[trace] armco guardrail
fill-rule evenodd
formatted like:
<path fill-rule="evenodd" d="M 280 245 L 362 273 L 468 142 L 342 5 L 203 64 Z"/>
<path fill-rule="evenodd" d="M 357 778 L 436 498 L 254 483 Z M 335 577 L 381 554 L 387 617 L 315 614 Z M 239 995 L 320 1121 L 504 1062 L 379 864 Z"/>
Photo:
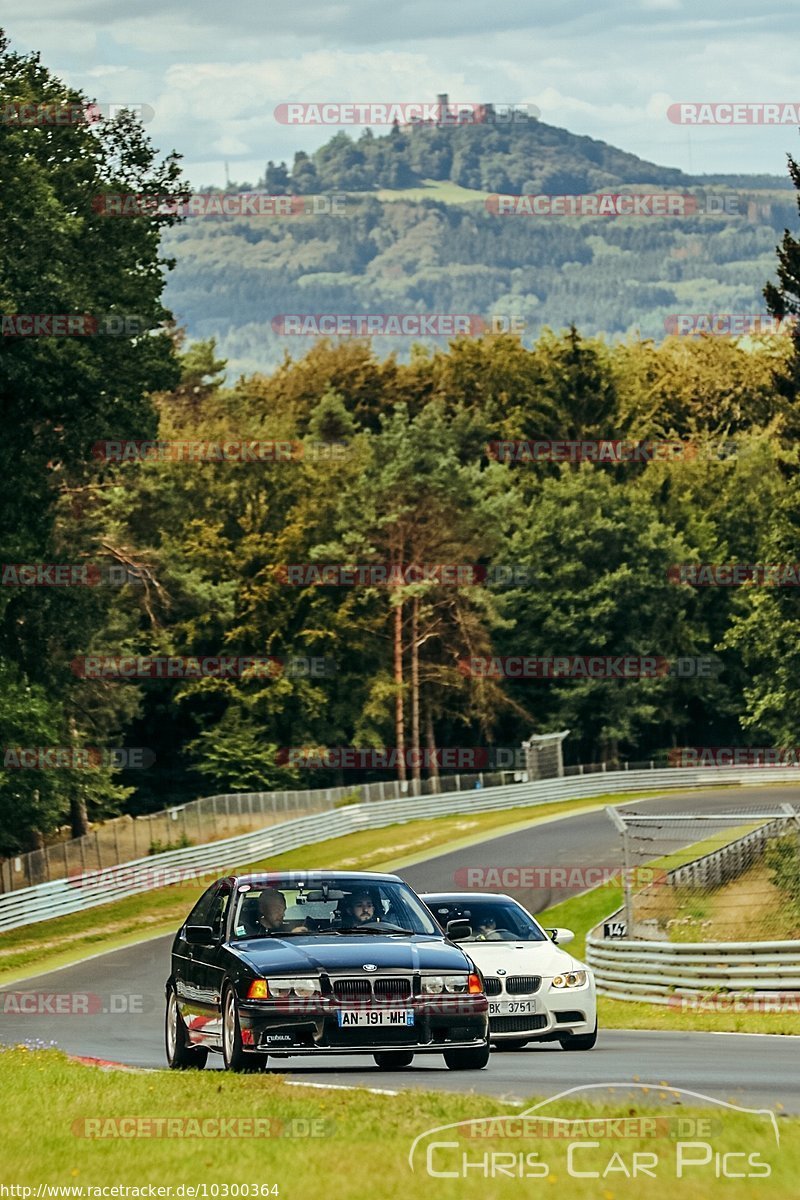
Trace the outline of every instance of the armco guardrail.
<path fill-rule="evenodd" d="M 616 999 L 644 1001 L 679 1006 L 683 1000 L 723 992 L 732 997 L 747 993 L 747 1001 L 775 999 L 776 993 L 797 992 L 800 1000 L 800 940 L 737 942 L 674 942 L 633 938 L 604 938 L 596 936 L 599 924 L 586 939 L 586 961 L 594 972 L 599 993 Z M 770 837 L 786 830 L 786 820 L 768 822 L 723 847 L 667 872 L 668 885 L 715 886 L 737 877 L 754 862 Z M 602 924 L 622 919 L 623 908 L 606 917 Z"/>
<path fill-rule="evenodd" d="M 0 931 L 80 911 L 195 876 L 220 875 L 239 866 L 363 829 L 380 828 L 421 818 L 545 805 L 567 799 L 600 796 L 608 793 L 704 788 L 713 783 L 743 784 L 800 781 L 800 768 L 670 768 L 663 770 L 623 771 L 519 783 L 434 796 L 360 804 L 283 822 L 266 829 L 199 846 L 185 848 L 19 890 L 0 897 Z"/>
<path fill-rule="evenodd" d="M 599 992 L 612 998 L 666 1004 L 679 1004 L 682 995 L 695 997 L 721 992 L 733 995 L 748 993 L 748 999 L 773 996 L 777 993 L 800 992 L 800 941 L 711 943 L 672 943 L 656 941 L 631 941 L 588 938 L 586 960 L 594 971 Z"/>

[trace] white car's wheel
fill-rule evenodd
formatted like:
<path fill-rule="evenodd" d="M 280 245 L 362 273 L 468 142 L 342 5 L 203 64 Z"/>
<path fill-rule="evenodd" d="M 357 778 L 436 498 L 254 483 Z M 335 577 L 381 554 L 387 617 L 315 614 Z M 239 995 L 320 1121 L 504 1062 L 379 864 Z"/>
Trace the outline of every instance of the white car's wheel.
<path fill-rule="evenodd" d="M 593 1049 L 597 1041 L 598 1027 L 596 1021 L 594 1029 L 590 1034 L 582 1035 L 569 1034 L 559 1038 L 562 1049 L 570 1051 L 584 1051 Z"/>

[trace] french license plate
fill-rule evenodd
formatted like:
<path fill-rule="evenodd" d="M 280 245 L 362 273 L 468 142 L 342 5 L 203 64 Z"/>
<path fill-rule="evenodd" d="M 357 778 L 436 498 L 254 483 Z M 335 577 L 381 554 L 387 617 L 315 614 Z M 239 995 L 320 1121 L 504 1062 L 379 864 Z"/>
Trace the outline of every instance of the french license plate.
<path fill-rule="evenodd" d="M 521 1015 L 534 1014 L 536 1011 L 536 1001 L 532 1000 L 516 1001 L 489 1001 L 489 1016 L 498 1015 Z"/>
<path fill-rule="evenodd" d="M 339 1027 L 374 1026 L 384 1026 L 405 1027 L 414 1025 L 414 1010 L 339 1010 L 337 1014 Z"/>

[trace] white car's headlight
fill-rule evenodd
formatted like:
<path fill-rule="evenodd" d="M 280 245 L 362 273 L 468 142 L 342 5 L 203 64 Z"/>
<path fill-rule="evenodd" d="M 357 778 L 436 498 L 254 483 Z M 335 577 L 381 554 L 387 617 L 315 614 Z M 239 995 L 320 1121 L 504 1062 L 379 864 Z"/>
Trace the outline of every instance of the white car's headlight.
<path fill-rule="evenodd" d="M 562 989 L 582 987 L 587 983 L 587 971 L 575 971 L 561 974 L 554 977 L 552 983 L 554 988 Z"/>

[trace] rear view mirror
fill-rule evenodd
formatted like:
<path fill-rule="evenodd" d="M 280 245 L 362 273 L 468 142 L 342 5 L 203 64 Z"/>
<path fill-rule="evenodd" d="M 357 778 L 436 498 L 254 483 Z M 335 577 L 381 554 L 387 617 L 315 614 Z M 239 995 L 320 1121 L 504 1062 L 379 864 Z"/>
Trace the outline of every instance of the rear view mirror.
<path fill-rule="evenodd" d="M 213 945 L 215 942 L 214 932 L 211 926 L 195 925 L 189 925 L 185 927 L 184 936 L 187 943 L 191 945 Z"/>
<path fill-rule="evenodd" d="M 301 895 L 297 896 L 297 903 L 308 902 L 319 903 L 327 901 L 338 901 L 344 899 L 346 895 L 344 891 L 332 888 L 324 890 L 320 889 L 310 890 Z"/>
<path fill-rule="evenodd" d="M 554 929 L 548 929 L 547 931 L 551 937 L 553 942 L 557 944 L 567 944 L 575 939 L 575 935 L 572 930 L 565 928 L 558 927 Z"/>
<path fill-rule="evenodd" d="M 468 920 L 461 919 L 454 919 L 447 922 L 445 931 L 448 938 L 453 941 L 464 940 L 468 938 L 472 935 L 472 928 Z"/>

